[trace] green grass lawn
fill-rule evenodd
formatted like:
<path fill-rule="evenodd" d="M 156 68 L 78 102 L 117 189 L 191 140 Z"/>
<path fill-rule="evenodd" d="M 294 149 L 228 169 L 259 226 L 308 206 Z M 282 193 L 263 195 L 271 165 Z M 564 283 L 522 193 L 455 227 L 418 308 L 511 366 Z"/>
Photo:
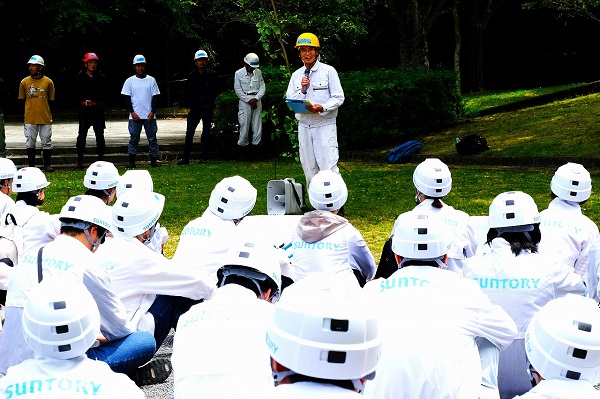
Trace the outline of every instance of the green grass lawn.
<path fill-rule="evenodd" d="M 169 230 L 170 237 L 165 252 L 169 258 L 173 255 L 182 229 L 188 221 L 201 215 L 207 207 L 211 190 L 222 178 L 238 174 L 248 179 L 258 190 L 257 203 L 251 215 L 267 214 L 266 189 L 269 180 L 293 177 L 298 182 L 305 182 L 300 165 L 290 160 L 278 160 L 276 165 L 274 161 L 249 163 L 235 162 L 213 162 L 205 164 L 191 164 L 186 167 L 171 165 L 149 170 L 154 180 L 156 191 L 166 196 L 165 209 L 159 222 Z M 395 219 L 399 214 L 414 208 L 414 187 L 412 183 L 412 175 L 415 164 L 392 165 L 383 163 L 351 161 L 339 164 L 349 190 L 349 198 L 345 207 L 347 218 L 360 230 L 377 260 L 384 242 L 390 233 Z M 533 196 L 541 210 L 545 208 L 550 200 L 549 183 L 555 169 L 508 167 L 474 167 L 450 165 L 453 176 L 453 189 L 445 199 L 448 204 L 474 215 L 485 215 L 492 200 L 500 192 L 512 190 L 522 190 Z M 52 213 L 58 213 L 69 195 L 75 195 L 84 192 L 83 181 L 84 171 L 58 170 L 46 176 L 52 183 L 47 189 L 46 202 L 42 209 Z M 600 222 L 600 212 L 597 195 L 593 195 L 586 205 L 586 214 L 596 222 Z M 594 184 L 598 184 L 598 173 L 593 171 Z"/>

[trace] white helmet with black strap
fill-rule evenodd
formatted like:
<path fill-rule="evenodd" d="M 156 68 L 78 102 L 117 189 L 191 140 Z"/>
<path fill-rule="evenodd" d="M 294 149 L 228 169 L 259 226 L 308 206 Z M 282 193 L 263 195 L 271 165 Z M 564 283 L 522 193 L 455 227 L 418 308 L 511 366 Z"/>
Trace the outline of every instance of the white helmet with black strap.
<path fill-rule="evenodd" d="M 551 191 L 558 197 L 566 201 L 582 202 L 588 199 L 591 195 L 592 183 L 591 177 L 589 173 L 581 164 L 573 163 L 567 163 L 557 169 L 551 181 Z"/>
<path fill-rule="evenodd" d="M 45 174 L 37 167 L 25 167 L 17 170 L 13 183 L 13 191 L 17 193 L 32 192 L 36 193 L 50 185 L 46 178 Z"/>
<path fill-rule="evenodd" d="M 339 210 L 346 202 L 348 198 L 348 189 L 341 175 L 330 170 L 321 170 L 312 179 L 308 188 L 309 200 L 311 204 L 315 209 L 332 211 Z"/>
<path fill-rule="evenodd" d="M 150 236 L 142 241 L 147 243 L 154 233 L 157 222 L 163 211 L 165 201 L 165 197 L 160 194 L 136 189 L 132 189 L 121 196 L 112 207 L 112 220 L 113 232 L 128 237 L 135 237 L 139 236 L 148 230 L 152 230 Z"/>
<path fill-rule="evenodd" d="M 256 286 L 259 293 L 263 291 L 260 286 L 260 282 L 266 282 L 271 290 L 268 300 L 272 302 L 277 302 L 281 293 L 282 279 L 281 275 L 280 258 L 278 251 L 273 245 L 246 240 L 232 248 L 229 252 L 223 266 L 218 269 L 217 273 L 220 286 L 225 285 L 229 276 L 237 276 L 244 277 L 252 281 Z"/>
<path fill-rule="evenodd" d="M 327 278 L 310 276 L 287 287 L 275 307 L 275 313 L 271 323 L 267 329 L 266 343 L 272 358 L 289 371 L 272 372 L 276 384 L 291 375 L 298 374 L 321 379 L 352 381 L 358 392 L 362 393 L 364 385 L 361 380 L 373 378 L 381 355 L 382 341 L 379 332 L 379 323 L 364 297 L 364 292 L 357 286 L 350 286 Z"/>
<path fill-rule="evenodd" d="M 256 203 L 257 191 L 248 180 L 240 176 L 233 176 L 225 178 L 218 183 L 211 193 L 209 201 L 209 208 L 212 213 L 225 220 L 238 220 L 250 213 Z"/>
<path fill-rule="evenodd" d="M 489 228 L 496 228 L 498 237 L 505 232 L 523 232 L 527 238 L 531 241 L 531 237 L 529 233 L 534 230 L 534 225 L 540 223 L 541 219 L 536 203 L 530 195 L 520 191 L 512 191 L 502 193 L 495 197 L 489 208 L 488 224 Z"/>
<path fill-rule="evenodd" d="M 88 241 L 92 246 L 92 251 L 102 242 L 107 231 L 111 230 L 111 208 L 104 203 L 100 198 L 90 195 L 79 195 L 70 198 L 63 207 L 59 215 L 59 219 L 61 222 L 61 227 L 73 227 L 84 231 Z M 103 231 L 95 241 L 92 239 L 88 230 L 93 225 L 101 227 Z"/>
<path fill-rule="evenodd" d="M 441 198 L 445 196 L 450 192 L 452 185 L 452 179 L 450 171 L 447 165 L 437 158 L 428 158 L 419 164 L 415 169 L 413 176 L 413 182 L 416 190 L 428 197 L 433 198 Z"/>

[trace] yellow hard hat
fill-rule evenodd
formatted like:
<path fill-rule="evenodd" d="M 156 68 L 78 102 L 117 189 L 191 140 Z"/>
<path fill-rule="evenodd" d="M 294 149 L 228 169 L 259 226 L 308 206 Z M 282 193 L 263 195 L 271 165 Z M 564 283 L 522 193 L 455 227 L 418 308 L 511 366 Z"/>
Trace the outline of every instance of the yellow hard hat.
<path fill-rule="evenodd" d="M 301 46 L 309 46 L 313 47 L 320 48 L 320 44 L 318 39 L 317 36 L 311 33 L 305 32 L 298 36 L 296 43 L 296 48 L 300 47 Z"/>

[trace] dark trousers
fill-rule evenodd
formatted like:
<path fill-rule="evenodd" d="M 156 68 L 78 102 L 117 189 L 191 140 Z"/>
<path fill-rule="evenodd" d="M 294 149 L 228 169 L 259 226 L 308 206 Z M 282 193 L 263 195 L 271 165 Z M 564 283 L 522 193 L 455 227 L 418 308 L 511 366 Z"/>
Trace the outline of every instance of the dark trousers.
<path fill-rule="evenodd" d="M 148 311 L 154 316 L 155 325 L 154 336 L 157 350 L 162 344 L 172 328 L 176 328 L 179 317 L 190 309 L 190 307 L 198 303 L 202 302 L 202 300 L 194 300 L 187 298 L 174 296 L 158 295 L 151 306 Z"/>
<path fill-rule="evenodd" d="M 187 120 L 186 136 L 184 150 L 184 158 L 189 160 L 190 154 L 192 150 L 193 140 L 197 126 L 202 120 L 202 131 L 200 145 L 201 157 L 206 158 L 211 146 L 211 127 L 213 115 L 213 108 L 203 108 L 201 109 L 191 109 L 188 114 Z"/>
<path fill-rule="evenodd" d="M 79 111 L 79 127 L 76 145 L 78 155 L 84 156 L 83 155 L 85 151 L 87 134 L 90 127 L 92 127 L 96 138 L 96 154 L 101 157 L 105 154 L 106 148 L 104 135 L 105 125 L 105 118 L 103 109 L 100 107 L 88 107 Z"/>

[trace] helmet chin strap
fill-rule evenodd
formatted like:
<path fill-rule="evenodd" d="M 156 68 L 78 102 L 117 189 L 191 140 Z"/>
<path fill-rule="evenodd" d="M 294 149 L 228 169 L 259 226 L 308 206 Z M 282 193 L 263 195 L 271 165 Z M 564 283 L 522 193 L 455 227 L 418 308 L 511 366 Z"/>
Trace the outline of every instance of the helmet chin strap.
<path fill-rule="evenodd" d="M 144 245 L 148 245 L 150 242 L 155 233 L 156 229 L 156 223 L 155 223 L 150 230 L 150 233 L 148 237 L 146 238 L 143 237 L 143 233 L 137 236 L 140 237 L 141 237 L 142 240 L 141 240 Z"/>

